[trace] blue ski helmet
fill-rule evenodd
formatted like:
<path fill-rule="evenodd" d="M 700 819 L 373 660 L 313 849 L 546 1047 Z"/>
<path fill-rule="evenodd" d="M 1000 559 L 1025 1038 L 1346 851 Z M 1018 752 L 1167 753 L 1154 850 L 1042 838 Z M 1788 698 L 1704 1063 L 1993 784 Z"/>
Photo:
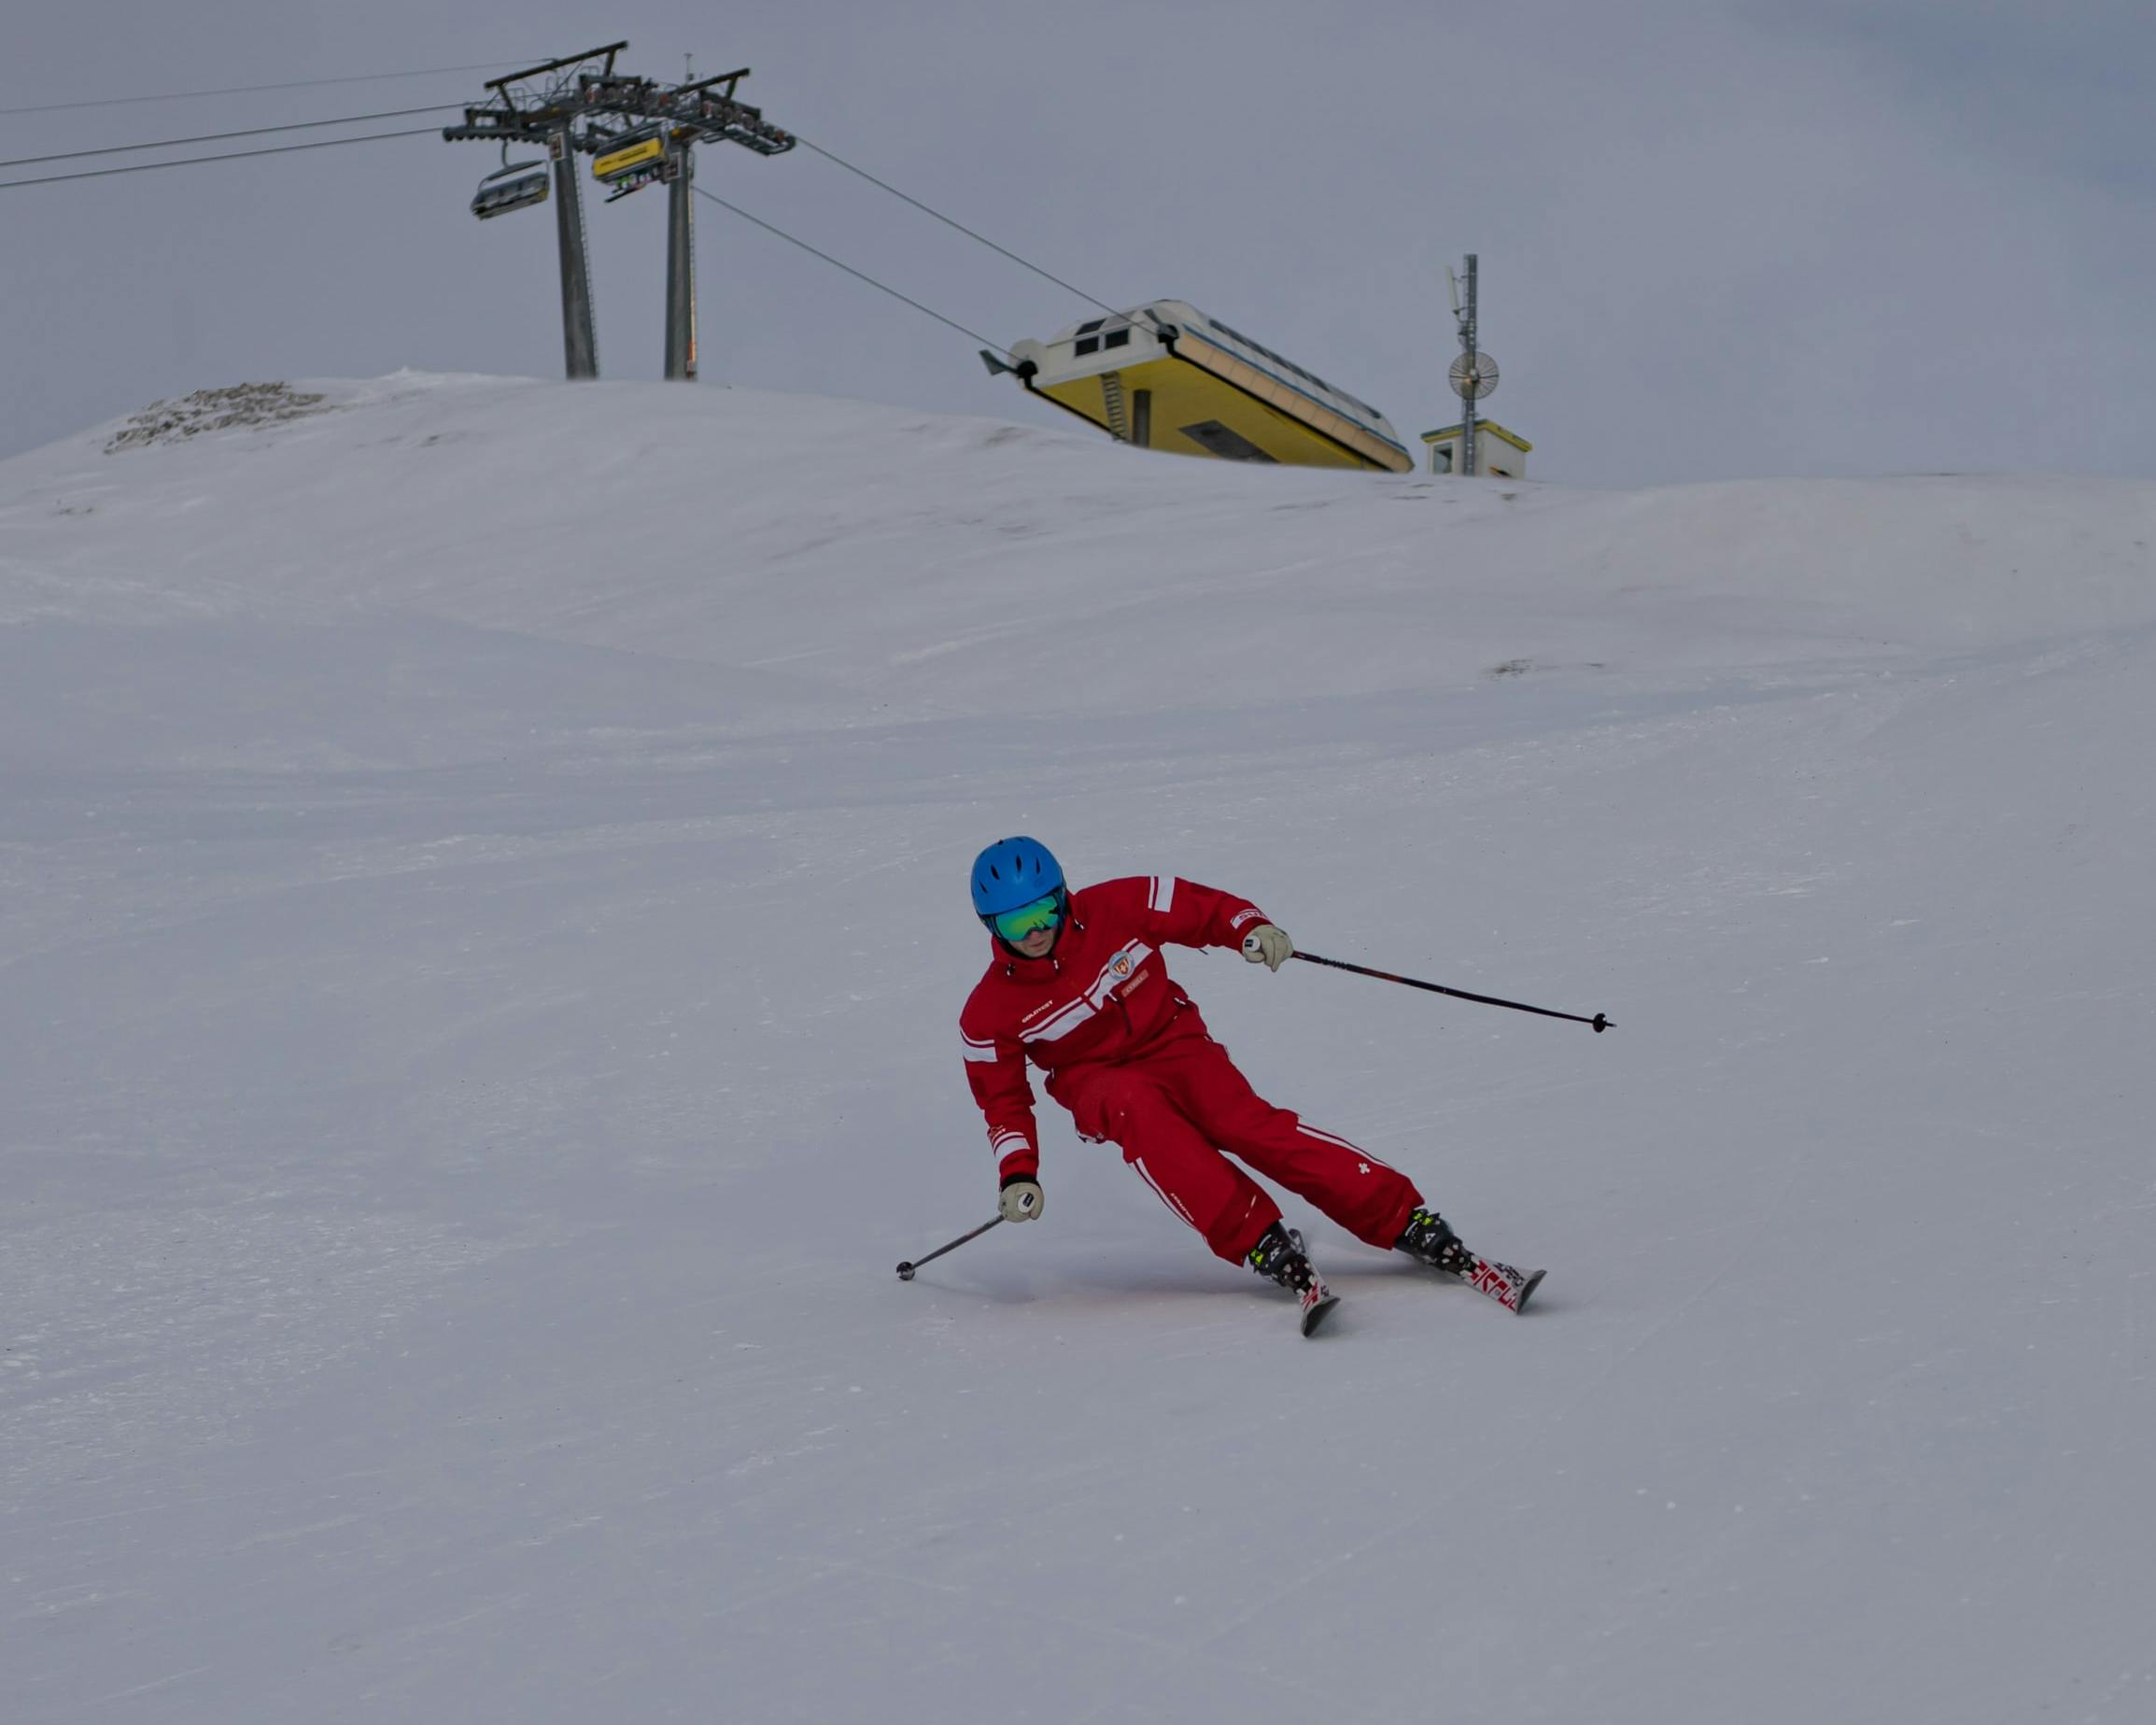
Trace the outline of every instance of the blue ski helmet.
<path fill-rule="evenodd" d="M 1059 863 L 1048 848 L 1029 837 L 1011 837 L 997 841 L 981 852 L 973 866 L 971 881 L 973 906 L 978 916 L 986 919 L 1021 907 L 1064 888 L 1064 877 Z"/>

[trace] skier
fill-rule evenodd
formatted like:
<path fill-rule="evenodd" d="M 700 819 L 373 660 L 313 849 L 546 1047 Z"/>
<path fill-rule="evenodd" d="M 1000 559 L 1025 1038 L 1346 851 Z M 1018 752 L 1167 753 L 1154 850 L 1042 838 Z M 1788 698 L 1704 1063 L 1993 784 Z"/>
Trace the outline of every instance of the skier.
<path fill-rule="evenodd" d="M 1048 1093 L 1072 1114 L 1081 1138 L 1119 1144 L 1124 1159 L 1222 1260 L 1247 1265 L 1297 1294 L 1307 1336 L 1336 1303 L 1273 1198 L 1223 1152 L 1299 1195 L 1360 1239 L 1464 1280 L 1517 1312 L 1542 1279 L 1472 1253 L 1404 1175 L 1365 1152 L 1261 1099 L 1206 1029 L 1197 1007 L 1166 972 L 1163 944 L 1228 947 L 1275 972 L 1294 951 L 1289 937 L 1248 900 L 1184 880 L 1164 876 L 1114 879 L 1071 894 L 1056 858 L 1036 840 L 1016 836 L 987 846 L 972 869 L 973 908 L 993 937 L 993 960 L 960 1015 L 965 1070 L 999 1164 L 1001 1219 L 1020 1223 L 1039 1218 L 1044 1200 L 1027 1059 L 1045 1069 Z"/>

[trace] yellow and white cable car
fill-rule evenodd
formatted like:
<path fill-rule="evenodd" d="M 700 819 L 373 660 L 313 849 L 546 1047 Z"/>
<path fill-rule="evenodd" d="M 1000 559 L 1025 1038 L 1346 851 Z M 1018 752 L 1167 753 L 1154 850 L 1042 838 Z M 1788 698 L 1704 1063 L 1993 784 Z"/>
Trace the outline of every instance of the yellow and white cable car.
<path fill-rule="evenodd" d="M 992 372 L 1011 371 L 1027 389 L 1134 445 L 1219 459 L 1409 473 L 1416 464 L 1385 415 L 1184 302 L 1163 300 L 1074 324 L 1046 342 L 1020 341 L 1010 350 L 1011 364 L 983 352 Z"/>

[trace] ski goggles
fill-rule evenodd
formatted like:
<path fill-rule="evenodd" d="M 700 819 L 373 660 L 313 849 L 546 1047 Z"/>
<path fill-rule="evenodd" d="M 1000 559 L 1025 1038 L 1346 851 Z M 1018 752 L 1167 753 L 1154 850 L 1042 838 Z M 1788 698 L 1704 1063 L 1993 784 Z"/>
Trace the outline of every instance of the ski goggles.
<path fill-rule="evenodd" d="M 1059 890 L 1017 909 L 985 916 L 981 918 L 1002 940 L 1015 944 L 1039 930 L 1051 930 L 1059 926 L 1063 916 L 1064 895 Z"/>

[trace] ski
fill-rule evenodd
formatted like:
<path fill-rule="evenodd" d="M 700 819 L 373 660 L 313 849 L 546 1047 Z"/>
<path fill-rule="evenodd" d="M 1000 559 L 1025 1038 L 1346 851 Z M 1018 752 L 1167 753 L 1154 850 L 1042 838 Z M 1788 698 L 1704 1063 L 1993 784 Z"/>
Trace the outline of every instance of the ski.
<path fill-rule="evenodd" d="M 1299 1294 L 1301 1312 L 1301 1333 L 1305 1338 L 1313 1336 L 1330 1312 L 1341 1302 L 1314 1273 L 1309 1287 Z"/>
<path fill-rule="evenodd" d="M 1470 1286 L 1492 1298 L 1507 1309 L 1517 1313 L 1523 1311 L 1546 1273 L 1541 1269 L 1529 1274 L 1497 1261 L 1477 1257 L 1473 1266 L 1459 1278 Z"/>

